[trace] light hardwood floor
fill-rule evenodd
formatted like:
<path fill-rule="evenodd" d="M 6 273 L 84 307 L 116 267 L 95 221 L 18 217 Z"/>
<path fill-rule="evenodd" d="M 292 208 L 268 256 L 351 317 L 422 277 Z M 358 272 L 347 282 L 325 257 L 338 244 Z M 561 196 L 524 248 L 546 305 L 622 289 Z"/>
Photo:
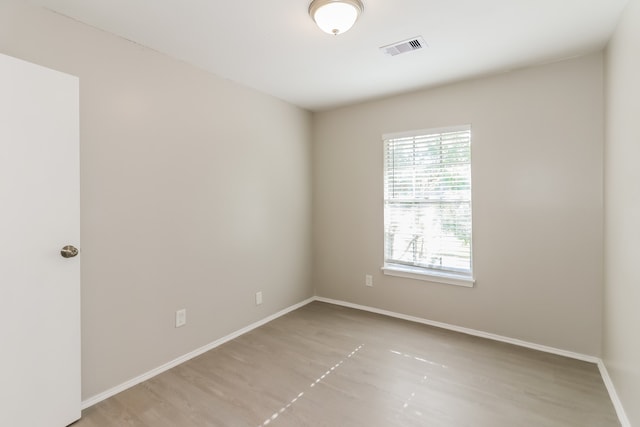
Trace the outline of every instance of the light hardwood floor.
<path fill-rule="evenodd" d="M 73 427 L 148 426 L 158 427 L 225 426 L 333 426 L 393 426 L 484 427 L 519 426 L 552 427 L 561 426 L 594 427 L 620 426 L 597 367 L 592 364 L 397 319 L 318 302 L 314 302 L 128 390 L 85 410 L 82 419 Z"/>

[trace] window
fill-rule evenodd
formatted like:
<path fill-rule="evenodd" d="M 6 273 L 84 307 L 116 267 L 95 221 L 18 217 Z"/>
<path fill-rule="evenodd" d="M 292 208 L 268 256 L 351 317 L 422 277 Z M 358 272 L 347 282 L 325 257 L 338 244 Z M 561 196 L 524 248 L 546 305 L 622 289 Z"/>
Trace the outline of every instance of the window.
<path fill-rule="evenodd" d="M 471 153 L 471 134 L 470 125 L 452 128 L 437 129 L 384 136 L 384 273 L 465 286 L 473 286 L 472 265 Z"/>

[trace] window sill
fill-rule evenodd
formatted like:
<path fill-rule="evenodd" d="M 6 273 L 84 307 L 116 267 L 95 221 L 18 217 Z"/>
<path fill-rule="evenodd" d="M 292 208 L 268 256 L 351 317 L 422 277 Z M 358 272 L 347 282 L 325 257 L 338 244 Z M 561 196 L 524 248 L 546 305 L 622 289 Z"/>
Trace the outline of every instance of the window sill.
<path fill-rule="evenodd" d="M 473 278 L 468 276 L 449 273 L 440 273 L 432 271 L 427 272 L 422 269 L 405 266 L 393 265 L 387 264 L 382 267 L 382 271 L 386 275 L 413 279 L 446 284 L 465 287 L 473 287 L 475 282 Z"/>

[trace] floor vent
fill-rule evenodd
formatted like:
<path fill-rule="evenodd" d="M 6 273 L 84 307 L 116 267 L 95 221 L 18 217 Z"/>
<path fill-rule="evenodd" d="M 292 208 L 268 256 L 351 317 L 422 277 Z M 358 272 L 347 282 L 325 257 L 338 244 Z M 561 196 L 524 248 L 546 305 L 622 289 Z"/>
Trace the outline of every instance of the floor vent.
<path fill-rule="evenodd" d="M 379 48 L 382 52 L 388 55 L 393 56 L 421 49 L 427 45 L 422 37 L 418 36 L 410 39 L 395 43 L 385 46 Z"/>

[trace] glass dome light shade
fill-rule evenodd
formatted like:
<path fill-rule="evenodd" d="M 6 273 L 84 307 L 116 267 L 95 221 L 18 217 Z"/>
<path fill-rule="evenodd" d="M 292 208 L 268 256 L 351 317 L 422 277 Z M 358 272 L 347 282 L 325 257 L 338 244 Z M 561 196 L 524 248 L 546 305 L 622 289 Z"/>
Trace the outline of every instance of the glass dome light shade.
<path fill-rule="evenodd" d="M 353 26 L 362 10 L 362 3 L 358 0 L 348 0 L 344 1 L 328 0 L 314 0 L 309 7 L 309 13 L 320 29 L 327 33 L 336 35 L 346 32 Z"/>

